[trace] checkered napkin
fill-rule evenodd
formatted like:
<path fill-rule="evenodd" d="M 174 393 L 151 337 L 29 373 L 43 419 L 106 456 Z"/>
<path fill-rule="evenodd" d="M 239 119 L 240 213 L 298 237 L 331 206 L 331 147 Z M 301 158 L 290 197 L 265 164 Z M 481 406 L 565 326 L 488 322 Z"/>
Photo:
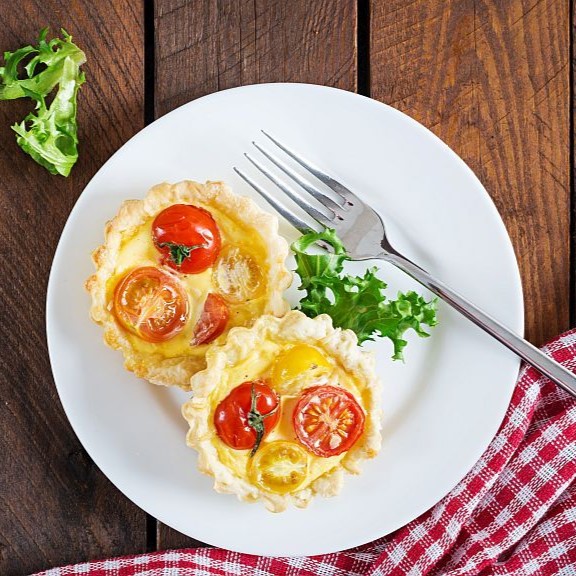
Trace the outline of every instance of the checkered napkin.
<path fill-rule="evenodd" d="M 386 576 L 485 576 L 514 575 L 561 576 L 576 575 L 576 401 L 534 370 L 525 367 L 522 371 L 503 424 L 483 456 L 457 487 L 433 508 L 400 530 L 375 542 L 345 552 L 313 557 L 285 558 L 264 558 L 214 549 L 193 549 L 163 552 L 76 565 L 41 572 L 41 576 L 64 576 L 80 574 L 92 576 L 192 576 L 233 575 Z M 576 373 L 576 330 L 561 336 L 545 347 L 546 352 Z"/>

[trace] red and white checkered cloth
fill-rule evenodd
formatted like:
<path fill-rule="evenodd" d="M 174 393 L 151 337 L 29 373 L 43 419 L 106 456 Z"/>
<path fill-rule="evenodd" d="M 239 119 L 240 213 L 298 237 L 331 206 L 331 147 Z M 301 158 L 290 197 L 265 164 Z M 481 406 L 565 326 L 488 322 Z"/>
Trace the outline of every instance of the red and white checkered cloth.
<path fill-rule="evenodd" d="M 52 569 L 39 574 L 43 576 L 66 576 L 79 574 L 93 576 L 191 576 L 232 575 L 388 576 L 494 576 L 507 575 L 568 576 L 576 575 L 576 400 L 530 368 L 523 368 L 503 425 L 482 458 L 454 490 L 429 511 L 394 533 L 377 541 L 349 551 L 314 557 L 284 558 L 264 558 L 215 549 L 193 549 L 153 553 Z M 544 348 L 547 353 L 576 373 L 576 330 L 560 336 Z"/>

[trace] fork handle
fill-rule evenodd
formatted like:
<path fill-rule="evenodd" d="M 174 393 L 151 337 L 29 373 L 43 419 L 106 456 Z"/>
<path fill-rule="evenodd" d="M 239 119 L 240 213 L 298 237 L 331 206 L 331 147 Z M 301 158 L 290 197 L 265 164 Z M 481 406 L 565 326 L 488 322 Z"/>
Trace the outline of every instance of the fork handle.
<path fill-rule="evenodd" d="M 380 259 L 390 262 L 423 285 L 466 317 L 491 335 L 544 375 L 576 398 L 576 375 L 546 355 L 530 343 L 513 332 L 490 315 L 483 311 L 442 282 L 399 254 L 387 252 L 380 255 Z"/>

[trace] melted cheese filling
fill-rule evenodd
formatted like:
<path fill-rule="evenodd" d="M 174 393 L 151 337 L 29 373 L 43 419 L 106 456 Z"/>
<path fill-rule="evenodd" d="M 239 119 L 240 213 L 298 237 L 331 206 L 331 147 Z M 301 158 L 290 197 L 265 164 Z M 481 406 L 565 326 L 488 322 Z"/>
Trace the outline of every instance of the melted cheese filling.
<path fill-rule="evenodd" d="M 328 378 L 352 393 L 365 410 L 361 384 L 330 357 L 326 357 L 331 365 L 332 372 L 319 379 L 316 374 L 311 380 L 299 379 L 292 382 L 293 388 L 289 390 L 290 382 L 281 397 L 281 418 L 277 425 L 262 441 L 261 447 L 267 443 L 278 440 L 292 441 L 300 444 L 296 437 L 292 420 L 293 411 L 302 390 L 311 386 L 325 384 Z M 267 340 L 258 344 L 258 352 L 250 355 L 242 362 L 227 368 L 221 380 L 214 383 L 214 389 L 211 395 L 211 410 L 210 423 L 214 421 L 214 412 L 219 403 L 237 386 L 244 382 L 268 376 L 276 359 L 286 350 L 292 347 L 292 343 L 280 344 Z M 250 458 L 250 450 L 236 450 L 228 446 L 214 433 L 212 441 L 218 453 L 219 459 L 238 476 L 247 480 L 247 468 Z M 304 489 L 321 476 L 337 467 L 347 452 L 329 458 L 319 457 L 307 451 L 309 459 L 309 472 L 306 480 L 302 485 L 298 486 L 298 490 Z"/>
<path fill-rule="evenodd" d="M 165 342 L 155 343 L 148 342 L 131 333 L 125 332 L 134 349 L 145 354 L 159 354 L 167 358 L 182 356 L 204 356 L 208 344 L 196 346 L 190 344 L 195 326 L 200 317 L 208 292 L 218 292 L 213 281 L 213 267 L 198 274 L 181 274 L 170 268 L 162 268 L 174 274 L 184 286 L 189 300 L 189 317 L 183 330 L 173 338 Z M 115 270 L 107 285 L 107 300 L 111 310 L 115 286 L 126 273 L 137 267 L 152 266 L 161 267 L 159 251 L 155 248 L 152 238 L 152 223 L 155 217 L 151 217 L 145 223 L 133 230 L 124 233 Z M 216 208 L 198 203 L 194 204 L 209 210 L 216 222 L 220 232 L 223 248 L 228 244 L 233 244 L 249 254 L 258 262 L 264 279 L 268 276 L 267 251 L 262 239 L 257 232 L 232 219 Z M 238 303 L 229 303 L 230 317 L 226 331 L 212 343 L 219 343 L 225 340 L 227 331 L 234 326 L 249 326 L 255 318 L 263 313 L 268 295 L 268 286 L 266 285 L 260 296 L 246 302 Z"/>

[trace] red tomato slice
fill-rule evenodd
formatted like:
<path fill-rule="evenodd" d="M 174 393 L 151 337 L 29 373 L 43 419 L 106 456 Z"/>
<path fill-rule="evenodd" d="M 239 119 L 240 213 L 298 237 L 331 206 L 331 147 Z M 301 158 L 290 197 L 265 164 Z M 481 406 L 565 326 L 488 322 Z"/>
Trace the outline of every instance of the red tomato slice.
<path fill-rule="evenodd" d="M 209 293 L 206 299 L 202 313 L 194 329 L 192 344 L 197 345 L 210 343 L 223 333 L 229 320 L 229 309 L 225 300 L 217 294 Z"/>
<path fill-rule="evenodd" d="M 123 277 L 117 284 L 114 292 L 113 311 L 117 319 L 124 328 L 143 339 L 150 342 L 161 342 L 172 338 L 182 331 L 188 318 L 188 299 L 179 281 L 170 274 L 154 267 L 141 267 L 133 270 Z"/>
<path fill-rule="evenodd" d="M 163 256 L 162 263 L 180 272 L 187 274 L 193 274 L 201 272 L 212 266 L 218 256 L 221 246 L 221 239 L 218 227 L 210 212 L 197 206 L 182 204 L 175 204 L 165 209 L 156 216 L 152 225 L 152 233 L 154 244 Z"/>
<path fill-rule="evenodd" d="M 257 437 L 256 431 L 249 423 L 249 415 L 252 404 L 252 386 L 256 397 L 256 409 L 263 417 L 262 421 L 264 428 L 263 438 L 275 427 L 280 418 L 279 397 L 263 380 L 256 380 L 242 383 L 231 391 L 217 406 L 214 416 L 214 425 L 218 435 L 225 444 L 235 449 L 252 449 L 256 443 Z"/>
<path fill-rule="evenodd" d="M 342 388 L 327 385 L 308 388 L 304 390 L 293 412 L 293 423 L 297 438 L 312 453 L 321 457 L 329 457 L 338 455 L 350 449 L 361 435 L 364 429 L 365 416 L 361 407 L 351 393 Z"/>

